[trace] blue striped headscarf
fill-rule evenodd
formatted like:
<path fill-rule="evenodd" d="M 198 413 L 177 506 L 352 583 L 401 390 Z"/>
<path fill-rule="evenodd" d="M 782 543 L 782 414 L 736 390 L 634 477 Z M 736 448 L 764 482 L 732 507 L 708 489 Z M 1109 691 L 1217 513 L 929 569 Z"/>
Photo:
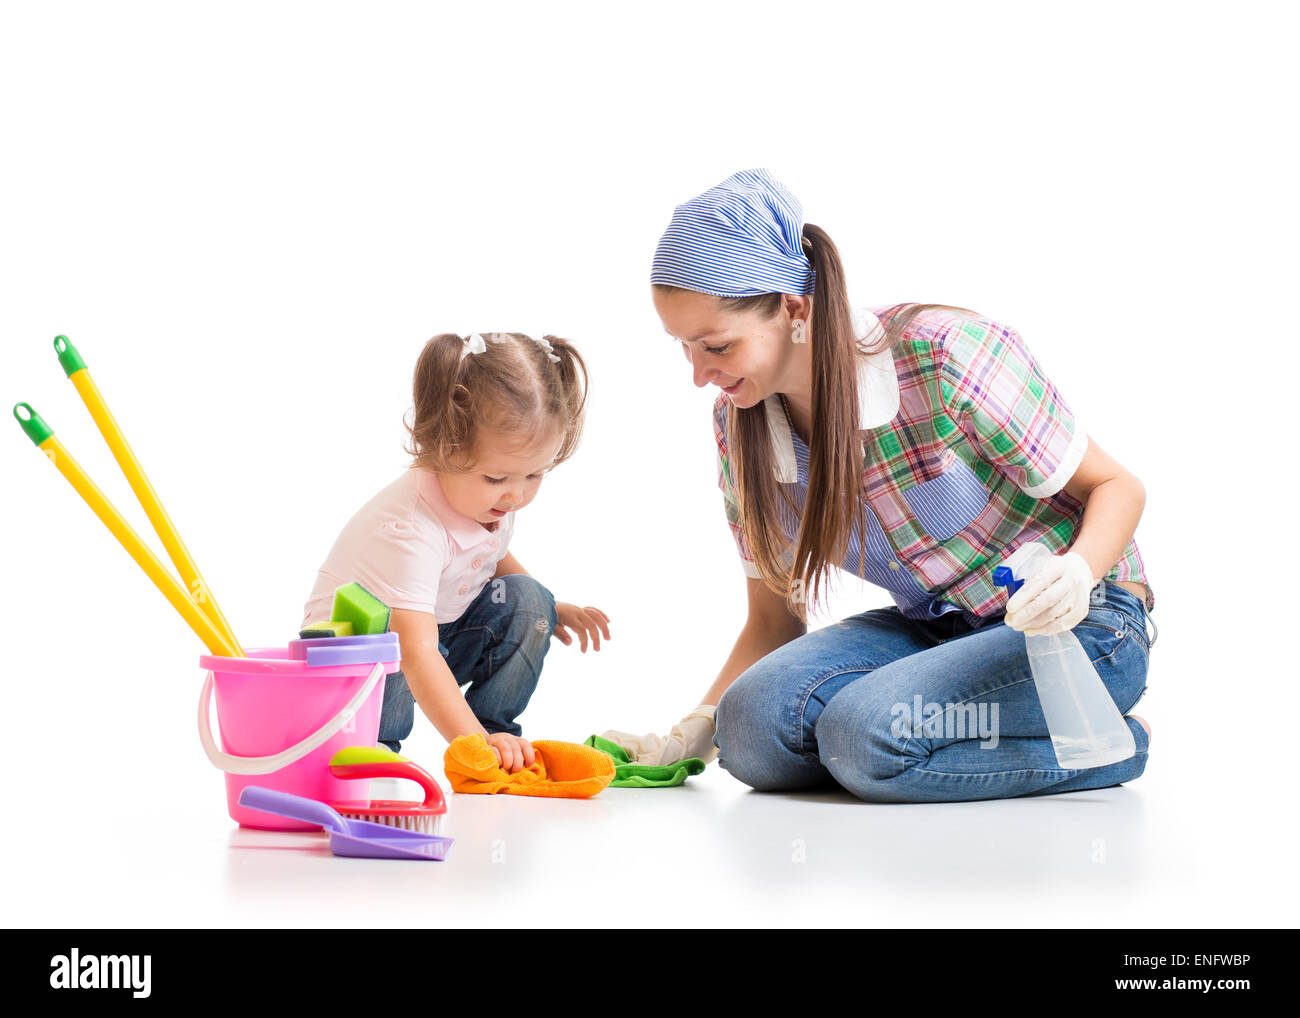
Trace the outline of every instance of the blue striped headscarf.
<path fill-rule="evenodd" d="M 667 284 L 721 297 L 739 297 L 775 292 L 804 295 L 814 293 L 815 274 L 802 248 L 802 206 L 798 199 L 764 168 L 739 171 L 714 187 L 678 206 L 654 253 L 651 284 Z"/>

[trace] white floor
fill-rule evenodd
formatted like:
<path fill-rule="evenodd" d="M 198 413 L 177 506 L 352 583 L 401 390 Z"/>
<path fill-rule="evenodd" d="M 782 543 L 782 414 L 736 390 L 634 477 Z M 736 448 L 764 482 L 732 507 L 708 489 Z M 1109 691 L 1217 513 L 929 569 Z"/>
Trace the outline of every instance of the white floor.
<path fill-rule="evenodd" d="M 370 861 L 331 857 L 323 835 L 241 831 L 222 814 L 219 776 L 211 774 L 210 798 L 79 806 L 56 823 L 48 801 L 37 804 L 44 829 L 9 822 L 5 925 L 50 927 L 380 926 L 869 925 L 906 926 L 1059 925 L 1181 926 L 1294 925 L 1296 899 L 1288 837 L 1270 838 L 1270 821 L 1245 799 L 1212 794 L 1190 801 L 1163 761 L 1130 786 L 1032 799 L 944 805 L 879 806 L 832 794 L 778 795 L 751 793 L 715 766 L 683 788 L 663 790 L 608 789 L 593 800 L 575 801 L 462 795 L 451 797 L 448 832 L 458 839 L 445 863 Z"/>

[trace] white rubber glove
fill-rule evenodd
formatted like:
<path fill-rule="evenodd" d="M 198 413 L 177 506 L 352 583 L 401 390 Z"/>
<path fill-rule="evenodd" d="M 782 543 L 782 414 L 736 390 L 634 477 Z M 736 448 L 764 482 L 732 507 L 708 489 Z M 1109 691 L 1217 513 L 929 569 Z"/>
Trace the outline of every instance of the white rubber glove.
<path fill-rule="evenodd" d="M 646 755 L 658 752 L 664 745 L 666 741 L 665 737 L 651 733 L 636 735 L 616 730 L 609 730 L 600 734 L 601 738 L 619 745 L 629 756 L 633 762 L 641 762 L 641 758 Z"/>
<path fill-rule="evenodd" d="M 672 727 L 667 737 L 651 734 L 639 736 L 612 730 L 604 733 L 600 737 L 620 745 L 637 764 L 666 765 L 697 756 L 707 764 L 717 756 L 717 747 L 713 746 L 715 706 L 702 704 Z"/>
<path fill-rule="evenodd" d="M 1047 560 L 1041 568 L 1026 580 L 1021 588 L 1009 599 L 1005 621 L 1008 626 L 1032 636 L 1049 635 L 1070 630 L 1088 614 L 1091 590 L 1095 584 L 1091 568 L 1080 554 L 1067 552 Z"/>

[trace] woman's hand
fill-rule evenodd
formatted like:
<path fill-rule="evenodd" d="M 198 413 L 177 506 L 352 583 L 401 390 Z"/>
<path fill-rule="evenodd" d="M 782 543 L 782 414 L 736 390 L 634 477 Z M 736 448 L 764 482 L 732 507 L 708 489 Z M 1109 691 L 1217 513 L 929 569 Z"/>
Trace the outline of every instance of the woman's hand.
<path fill-rule="evenodd" d="M 1041 568 L 1027 579 L 1022 586 L 1008 601 L 1005 624 L 1030 636 L 1050 635 L 1070 630 L 1089 613 L 1091 589 L 1095 586 L 1091 568 L 1081 556 L 1073 551 L 1047 559 Z"/>
<path fill-rule="evenodd" d="M 568 603 L 556 602 L 558 623 L 554 635 L 567 646 L 572 644 L 574 638 L 567 630 L 572 629 L 578 634 L 581 652 L 586 653 L 589 636 L 596 651 L 600 651 L 600 638 L 602 634 L 606 640 L 610 639 L 609 620 L 603 611 L 590 606 L 582 607 Z"/>
<path fill-rule="evenodd" d="M 717 756 L 717 748 L 713 743 L 715 728 L 714 716 L 716 709 L 715 705 L 702 704 L 672 727 L 667 737 L 650 734 L 638 736 L 616 731 L 606 731 L 601 737 L 621 746 L 637 764 L 667 765 L 691 758 L 699 758 L 707 764 Z"/>
<path fill-rule="evenodd" d="M 527 740 L 505 733 L 494 733 L 485 736 L 488 744 L 494 751 L 503 770 L 513 773 L 532 765 L 535 758 L 534 749 Z"/>

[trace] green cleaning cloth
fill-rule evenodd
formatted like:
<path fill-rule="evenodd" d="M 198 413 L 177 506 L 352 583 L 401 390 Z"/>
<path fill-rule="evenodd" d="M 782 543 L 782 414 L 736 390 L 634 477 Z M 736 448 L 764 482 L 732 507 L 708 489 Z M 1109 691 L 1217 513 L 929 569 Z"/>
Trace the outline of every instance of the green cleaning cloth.
<path fill-rule="evenodd" d="M 640 764 L 633 762 L 625 750 L 617 744 L 593 734 L 583 744 L 595 748 L 611 756 L 615 762 L 615 777 L 610 787 L 654 788 L 663 787 L 673 787 L 683 784 L 688 777 L 702 773 L 707 765 L 698 757 L 688 758 L 673 764 L 661 765 Z"/>

